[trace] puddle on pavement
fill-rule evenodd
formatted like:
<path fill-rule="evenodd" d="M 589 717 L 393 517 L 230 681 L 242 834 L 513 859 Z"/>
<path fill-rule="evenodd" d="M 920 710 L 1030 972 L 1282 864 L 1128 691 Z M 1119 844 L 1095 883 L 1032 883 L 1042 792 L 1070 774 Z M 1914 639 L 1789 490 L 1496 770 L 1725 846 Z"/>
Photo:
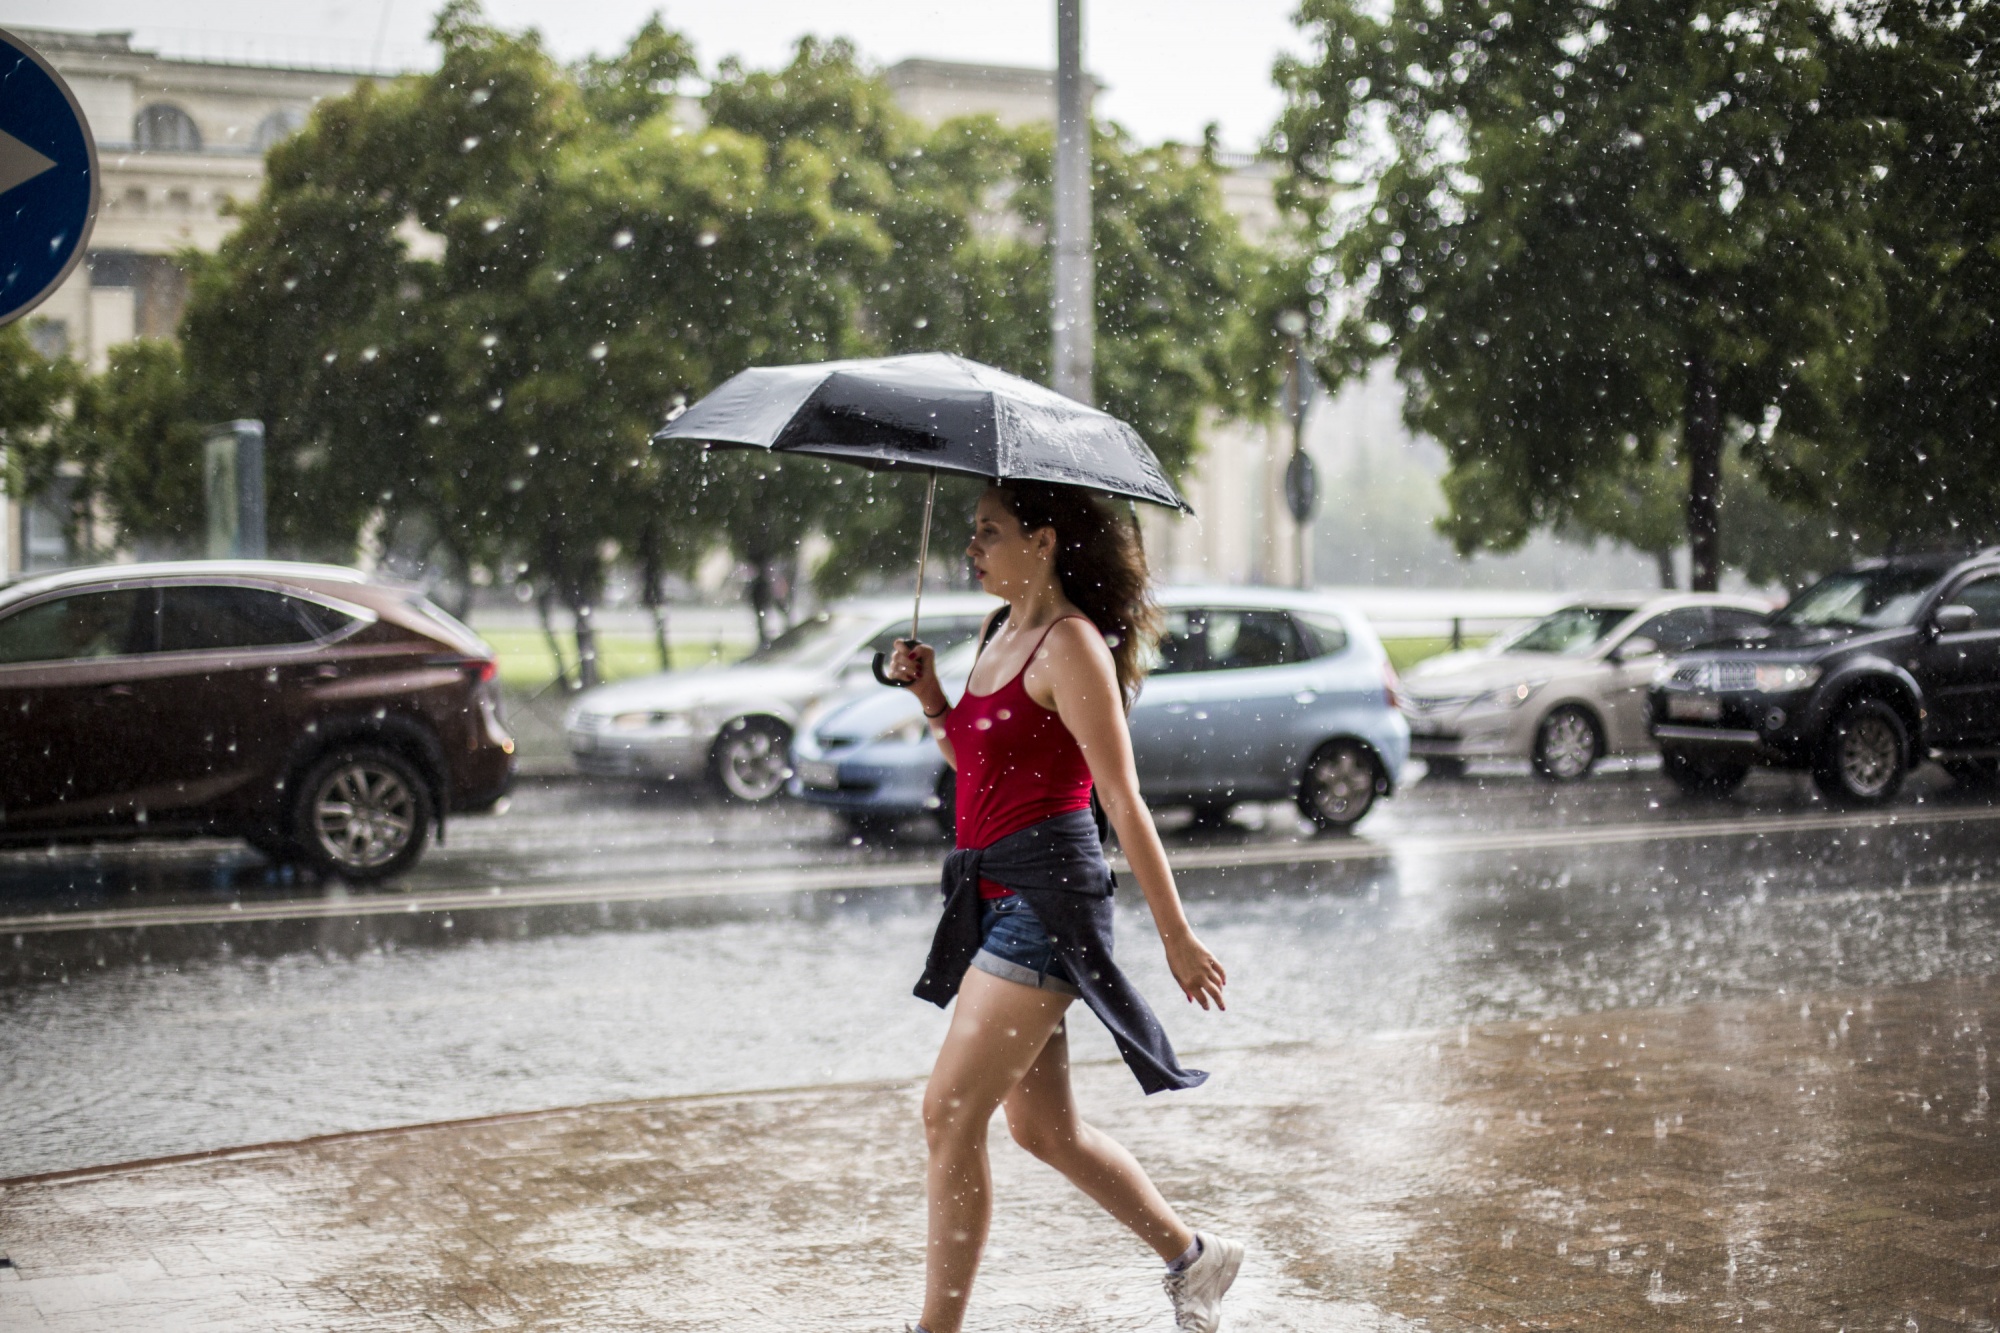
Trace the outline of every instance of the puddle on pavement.
<path fill-rule="evenodd" d="M 941 1032 L 943 1015 L 909 996 L 934 917 L 928 890 L 899 889 L 738 899 L 487 911 L 138 931 L 115 930 L 0 939 L 0 1017 L 11 1037 L 0 1070 L 0 1176 L 341 1130 L 613 1099 L 921 1075 Z M 1178 1043 L 1194 1051 L 1773 993 L 1783 988 L 1889 984 L 1988 968 L 2000 942 L 2000 902 L 1977 879 L 2000 834 L 1972 825 L 1859 832 L 1440 856 L 1409 849 L 1379 860 L 1189 872 L 1183 879 L 1194 921 L 1231 970 L 1231 1011 L 1215 1016 L 1163 1001 L 1163 1016 Z M 1122 958 L 1152 996 L 1174 993 L 1135 892 L 1127 887 L 1119 925 Z M 1078 1058 L 1113 1057 L 1096 1024 L 1078 1023 Z"/>

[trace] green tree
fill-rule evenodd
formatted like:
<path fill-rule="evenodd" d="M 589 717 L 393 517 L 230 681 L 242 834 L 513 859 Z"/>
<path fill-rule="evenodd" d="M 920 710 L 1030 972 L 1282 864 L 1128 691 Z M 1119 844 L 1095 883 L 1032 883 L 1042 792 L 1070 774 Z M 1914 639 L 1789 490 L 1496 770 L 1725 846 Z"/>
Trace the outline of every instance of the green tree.
<path fill-rule="evenodd" d="M 1852 15 L 1866 35 L 1863 74 L 1895 152 L 1882 162 L 1874 229 L 1883 259 L 1887 336 L 1879 340 L 1850 419 L 1853 428 L 1833 450 L 1780 449 L 1784 492 L 1833 526 L 1891 545 L 2000 541 L 2000 58 L 2000 7 L 1989 0 L 1869 0 Z"/>
<path fill-rule="evenodd" d="M 1795 449 L 1838 440 L 1883 322 L 1884 283 L 1869 226 L 1873 173 L 1892 146 L 1868 102 L 1861 51 L 1834 10 L 1807 0 L 1618 0 L 1587 7 L 1537 0 L 1503 7 L 1488 0 L 1398 0 L 1387 14 L 1344 0 L 1307 0 L 1301 17 L 1318 50 L 1278 68 L 1290 102 L 1280 128 L 1302 199 L 1316 212 L 1332 277 L 1330 373 L 1351 373 L 1390 350 L 1406 387 L 1409 423 L 1442 441 L 1451 460 L 1445 529 L 1461 550 L 1515 547 L 1534 529 L 1568 522 L 1608 487 L 1655 468 L 1664 442 L 1679 452 L 1695 588 L 1713 588 L 1720 572 L 1719 511 L 1725 447 L 1732 431 L 1756 433 L 1752 456 L 1783 484 L 1780 435 Z"/>
<path fill-rule="evenodd" d="M 854 334 L 837 354 L 948 350 L 1042 381 L 1049 374 L 1051 274 L 1046 238 L 1052 211 L 1053 135 L 1046 125 L 1008 131 L 988 116 L 955 120 L 928 131 L 898 110 L 885 83 L 859 65 L 850 46 L 807 39 L 784 70 L 752 73 L 726 64 L 706 102 L 711 119 L 782 149 L 818 153 L 834 165 L 830 197 L 853 222 L 838 253 L 843 265 L 822 275 L 854 310 Z M 1300 269 L 1247 243 L 1224 205 L 1212 147 L 1139 146 L 1115 126 L 1102 125 L 1094 139 L 1093 201 L 1098 283 L 1097 397 L 1101 406 L 1133 423 L 1176 475 L 1195 458 L 1206 417 L 1216 411 L 1256 414 L 1275 397 L 1279 351 L 1272 325 L 1277 309 L 1299 302 Z M 807 493 L 838 502 L 829 510 L 792 500 L 773 505 L 766 520 L 794 526 L 771 547 L 794 552 L 804 530 L 823 525 L 833 541 L 833 555 L 815 574 L 822 592 L 840 591 L 868 573 L 904 568 L 915 556 L 925 484 L 914 476 L 833 479 L 795 469 Z M 955 519 L 969 488 L 953 483 L 940 489 L 946 552 L 956 550 Z M 758 486 L 791 485 L 768 465 L 741 474 Z"/>
<path fill-rule="evenodd" d="M 77 366 L 66 358 L 47 358 L 34 347 L 22 324 L 0 326 L 0 469 L 8 494 L 25 499 L 48 493 L 62 463 L 61 452 L 51 442 L 62 422 L 80 377 Z"/>
<path fill-rule="evenodd" d="M 722 127 L 691 134 L 674 119 L 670 83 L 688 68 L 684 42 L 649 22 L 622 58 L 565 71 L 534 40 L 490 28 L 469 3 L 453 3 L 436 25 L 444 56 L 436 74 L 360 89 L 321 107 L 305 131 L 275 152 L 264 193 L 198 283 L 186 329 L 191 361 L 233 398 L 272 421 L 283 490 L 315 501 L 273 516 L 294 543 L 345 546 L 374 511 L 435 543 L 455 571 L 506 561 L 574 613 L 583 678 L 594 676 L 592 615 L 617 546 L 651 552 L 657 562 L 686 561 L 715 522 L 684 459 L 653 458 L 646 439 L 673 401 L 700 393 L 747 362 L 807 357 L 845 335 L 848 309 L 815 273 L 836 230 L 827 163 L 799 153 L 772 163 L 762 142 Z"/>
<path fill-rule="evenodd" d="M 72 535 L 80 549 L 90 550 L 89 534 L 102 527 L 151 556 L 185 556 L 205 553 L 206 499 L 203 487 L 203 453 L 206 424 L 217 417 L 203 410 L 183 369 L 180 347 L 166 340 L 141 340 L 111 349 L 106 371 L 78 383 L 71 414 L 50 439 L 50 454 L 75 470 L 79 518 L 89 517 Z"/>

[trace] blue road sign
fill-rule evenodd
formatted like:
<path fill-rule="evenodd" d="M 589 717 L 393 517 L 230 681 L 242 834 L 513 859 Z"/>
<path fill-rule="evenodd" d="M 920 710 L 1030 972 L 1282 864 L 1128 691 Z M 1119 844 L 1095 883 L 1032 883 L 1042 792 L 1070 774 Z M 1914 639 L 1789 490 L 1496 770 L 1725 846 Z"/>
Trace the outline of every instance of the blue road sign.
<path fill-rule="evenodd" d="M 93 136 L 70 88 L 41 56 L 15 35 L 0 29 L 0 326 L 25 315 L 55 290 L 82 258 L 97 208 L 99 175 Z"/>

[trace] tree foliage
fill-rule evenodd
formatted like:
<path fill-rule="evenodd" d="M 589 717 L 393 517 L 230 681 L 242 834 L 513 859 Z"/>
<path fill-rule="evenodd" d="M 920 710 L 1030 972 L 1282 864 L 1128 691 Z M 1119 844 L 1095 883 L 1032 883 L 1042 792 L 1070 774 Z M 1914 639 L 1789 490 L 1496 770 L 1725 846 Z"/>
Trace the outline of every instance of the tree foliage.
<path fill-rule="evenodd" d="M 1398 0 L 1386 15 L 1348 0 L 1308 0 L 1301 15 L 1319 50 L 1279 70 L 1290 99 L 1282 128 L 1303 198 L 1322 211 L 1327 267 L 1340 283 L 1329 367 L 1349 372 L 1391 348 L 1406 386 L 1410 424 L 1439 438 L 1451 460 L 1445 528 L 1461 550 L 1518 545 L 1534 528 L 1590 520 L 1606 493 L 1657 467 L 1663 448 L 1679 455 L 1696 587 L 1714 587 L 1719 565 L 1718 512 L 1725 448 L 1735 440 L 1779 492 L 1802 492 L 1807 479 L 1786 475 L 1845 438 L 1886 317 L 1889 282 L 1873 226 L 1877 172 L 1897 146 L 1872 99 L 1870 52 L 1817 0 L 1610 0 L 1600 3 Z"/>
<path fill-rule="evenodd" d="M 1877 341 L 1840 449 L 1783 454 L 1794 496 L 1837 526 L 1891 545 L 2000 540 L 2000 58 L 2000 5 L 1990 0 L 1872 0 L 1857 7 L 1855 19 L 1866 39 L 1868 87 L 1896 151 L 1881 164 L 1874 224 L 1880 255 L 1887 335 Z"/>

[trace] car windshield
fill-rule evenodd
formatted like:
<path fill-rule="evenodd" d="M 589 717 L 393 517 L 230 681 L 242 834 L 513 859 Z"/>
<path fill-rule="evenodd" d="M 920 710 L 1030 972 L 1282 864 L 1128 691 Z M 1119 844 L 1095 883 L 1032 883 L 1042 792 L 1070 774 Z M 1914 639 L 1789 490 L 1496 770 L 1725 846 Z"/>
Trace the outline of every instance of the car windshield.
<path fill-rule="evenodd" d="M 1574 606 L 1562 609 L 1532 624 L 1504 645 L 1505 651 L 1534 653 L 1578 657 L 1585 656 L 1631 613 L 1630 607 Z"/>
<path fill-rule="evenodd" d="M 1794 598 L 1788 606 L 1773 618 L 1773 624 L 1816 627 L 1885 628 L 1908 624 L 1927 593 L 1938 582 L 1939 574 L 1936 569 L 1886 568 L 1830 575 Z"/>
<path fill-rule="evenodd" d="M 743 659 L 749 665 L 832 666 L 839 661 L 868 627 L 869 622 L 856 616 L 821 613 L 791 627 Z"/>

